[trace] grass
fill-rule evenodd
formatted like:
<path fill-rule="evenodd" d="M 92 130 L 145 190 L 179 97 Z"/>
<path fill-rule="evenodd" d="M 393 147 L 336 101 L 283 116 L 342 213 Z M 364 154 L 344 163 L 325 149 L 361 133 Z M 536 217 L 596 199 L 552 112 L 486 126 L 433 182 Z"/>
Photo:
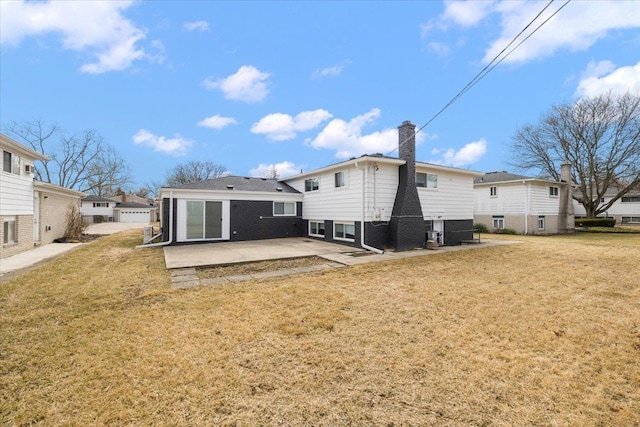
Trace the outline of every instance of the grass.
<path fill-rule="evenodd" d="M 0 424 L 5 425 L 385 425 L 640 425 L 640 235 L 580 234 L 554 237 L 490 236 L 497 239 L 522 240 L 520 244 L 446 253 L 283 278 L 246 282 L 225 288 L 205 287 L 174 291 L 163 265 L 161 249 L 133 250 L 141 235 L 130 232 L 102 238 L 0 286 Z"/>

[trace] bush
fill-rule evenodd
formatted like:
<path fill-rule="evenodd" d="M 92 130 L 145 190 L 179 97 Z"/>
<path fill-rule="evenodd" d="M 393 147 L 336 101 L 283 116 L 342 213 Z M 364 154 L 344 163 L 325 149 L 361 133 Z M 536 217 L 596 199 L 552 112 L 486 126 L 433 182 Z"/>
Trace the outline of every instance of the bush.
<path fill-rule="evenodd" d="M 517 235 L 518 234 L 515 230 L 507 228 L 503 228 L 505 229 L 496 229 L 495 232 L 497 234 L 513 235 Z"/>
<path fill-rule="evenodd" d="M 616 222 L 615 218 L 579 218 L 575 220 L 575 227 L 614 227 Z"/>
<path fill-rule="evenodd" d="M 486 225 L 481 223 L 475 223 L 477 224 L 473 224 L 473 228 L 474 232 L 483 233 L 488 233 L 489 231 Z"/>
<path fill-rule="evenodd" d="M 80 239 L 82 235 L 88 226 L 88 224 L 84 223 L 82 219 L 81 213 L 76 205 L 71 205 L 67 214 L 67 224 L 64 237 L 68 240 L 72 241 L 76 241 Z"/>

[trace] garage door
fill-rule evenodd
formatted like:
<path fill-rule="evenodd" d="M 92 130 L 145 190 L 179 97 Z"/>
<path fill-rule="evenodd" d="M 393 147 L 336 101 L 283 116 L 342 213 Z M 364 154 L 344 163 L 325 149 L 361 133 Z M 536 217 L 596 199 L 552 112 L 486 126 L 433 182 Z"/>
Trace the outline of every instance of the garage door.
<path fill-rule="evenodd" d="M 136 222 L 150 222 L 150 214 L 149 210 L 124 209 L 121 209 L 119 217 L 119 222 L 127 223 Z"/>

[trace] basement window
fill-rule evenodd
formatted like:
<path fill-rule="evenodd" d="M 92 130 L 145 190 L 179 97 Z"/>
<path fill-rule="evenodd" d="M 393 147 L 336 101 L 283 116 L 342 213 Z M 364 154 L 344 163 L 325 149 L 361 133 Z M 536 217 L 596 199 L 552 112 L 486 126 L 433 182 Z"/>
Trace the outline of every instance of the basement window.
<path fill-rule="evenodd" d="M 16 221 L 15 217 L 5 217 L 3 223 L 3 244 L 7 245 L 16 244 Z"/>
<path fill-rule="evenodd" d="M 493 216 L 492 219 L 492 225 L 494 229 L 504 229 L 505 227 L 504 216 Z"/>
<path fill-rule="evenodd" d="M 273 202 L 273 216 L 296 216 L 296 202 Z"/>
<path fill-rule="evenodd" d="M 624 224 L 640 224 L 640 216 L 622 216 L 621 219 L 621 223 Z"/>
<path fill-rule="evenodd" d="M 545 216 L 538 216 L 538 230 L 544 230 L 545 228 Z"/>
<path fill-rule="evenodd" d="M 351 242 L 355 241 L 355 225 L 352 223 L 334 223 L 334 239 L 339 240 L 349 241 Z"/>
<path fill-rule="evenodd" d="M 325 234 L 325 226 L 324 221 L 309 221 L 309 236 L 320 237 L 324 238 Z"/>

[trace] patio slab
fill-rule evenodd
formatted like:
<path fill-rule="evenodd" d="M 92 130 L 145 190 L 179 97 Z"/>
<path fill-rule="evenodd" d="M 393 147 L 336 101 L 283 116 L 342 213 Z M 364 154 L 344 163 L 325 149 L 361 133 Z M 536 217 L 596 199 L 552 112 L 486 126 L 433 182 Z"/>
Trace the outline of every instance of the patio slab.
<path fill-rule="evenodd" d="M 280 259 L 360 252 L 364 252 L 363 249 L 337 244 L 324 242 L 306 238 L 283 238 L 279 239 L 273 239 L 250 241 L 227 242 L 164 247 L 166 269 L 206 266 L 212 266 Z"/>

